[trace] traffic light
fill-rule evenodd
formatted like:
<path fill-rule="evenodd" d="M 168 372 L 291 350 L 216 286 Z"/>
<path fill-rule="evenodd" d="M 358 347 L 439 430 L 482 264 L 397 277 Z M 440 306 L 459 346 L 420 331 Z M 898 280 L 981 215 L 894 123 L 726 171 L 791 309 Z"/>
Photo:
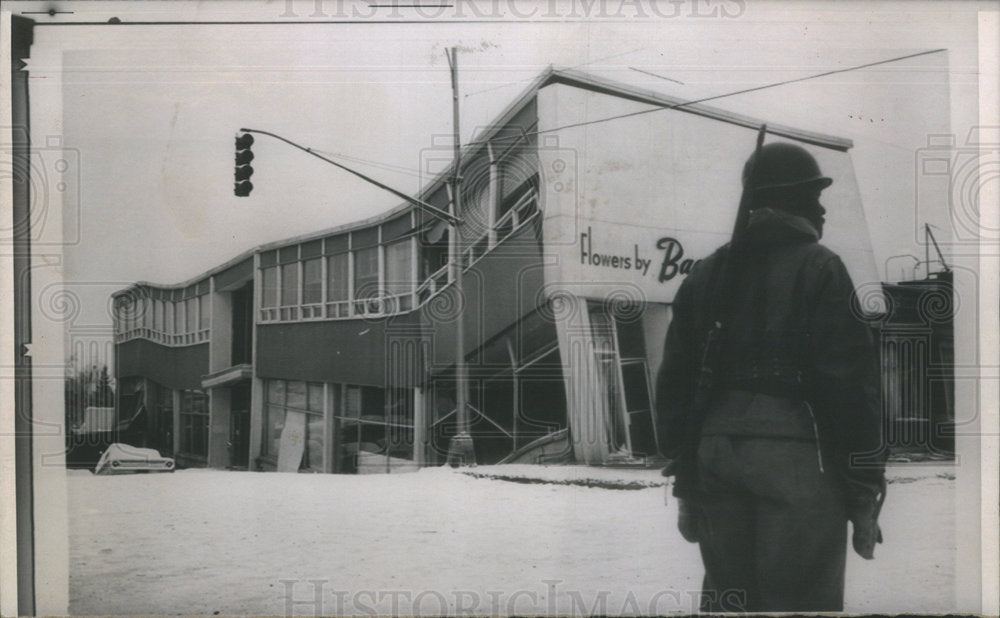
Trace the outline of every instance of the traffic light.
<path fill-rule="evenodd" d="M 254 141 L 253 135 L 246 133 L 235 137 L 235 181 L 234 192 L 236 196 L 245 197 L 249 195 L 253 188 L 253 186 L 249 179 L 253 173 L 253 169 L 250 164 L 254 157 L 253 153 L 250 149 Z"/>

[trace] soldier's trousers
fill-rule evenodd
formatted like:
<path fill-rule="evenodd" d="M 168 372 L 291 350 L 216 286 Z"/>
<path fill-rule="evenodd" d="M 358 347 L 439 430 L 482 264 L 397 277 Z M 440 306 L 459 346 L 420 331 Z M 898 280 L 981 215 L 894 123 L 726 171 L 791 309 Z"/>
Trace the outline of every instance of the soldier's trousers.
<path fill-rule="evenodd" d="M 716 435 L 703 437 L 699 446 L 699 502 L 703 515 L 698 527 L 700 549 L 706 573 L 703 584 L 701 610 L 707 612 L 783 612 L 842 611 L 847 540 L 847 517 L 840 483 L 831 470 L 821 471 L 815 441 Z"/>

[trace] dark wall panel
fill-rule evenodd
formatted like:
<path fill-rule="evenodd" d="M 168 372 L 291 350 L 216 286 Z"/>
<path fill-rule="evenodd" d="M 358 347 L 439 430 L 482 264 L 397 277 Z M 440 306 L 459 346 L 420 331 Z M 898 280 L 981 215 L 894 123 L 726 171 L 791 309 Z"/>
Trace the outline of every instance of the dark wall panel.
<path fill-rule="evenodd" d="M 384 386 L 387 376 L 412 375 L 420 370 L 420 352 L 414 345 L 404 346 L 412 357 L 403 361 L 408 366 L 404 372 L 397 367 L 386 367 L 386 347 L 420 340 L 422 336 L 418 318 L 414 313 L 377 320 L 347 320 L 258 325 L 257 375 L 264 378 L 338 382 L 366 385 Z"/>
<path fill-rule="evenodd" d="M 172 388 L 183 389 L 200 388 L 202 376 L 208 374 L 209 360 L 209 343 L 180 347 L 167 347 L 142 339 L 135 339 L 116 346 L 116 364 L 118 377 L 142 376 L 147 377 L 162 385 Z"/>

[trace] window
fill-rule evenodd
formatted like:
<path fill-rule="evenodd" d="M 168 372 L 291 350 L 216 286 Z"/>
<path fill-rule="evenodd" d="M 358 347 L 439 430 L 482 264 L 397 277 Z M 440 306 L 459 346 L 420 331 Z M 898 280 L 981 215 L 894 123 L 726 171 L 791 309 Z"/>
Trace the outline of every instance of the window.
<path fill-rule="evenodd" d="M 153 304 L 154 320 L 154 329 L 162 334 L 165 331 L 164 322 L 164 302 L 160 299 L 156 299 Z"/>
<path fill-rule="evenodd" d="M 281 307 L 287 307 L 296 306 L 299 300 L 298 295 L 298 285 L 299 281 L 298 272 L 298 262 L 286 264 L 281 267 Z"/>
<path fill-rule="evenodd" d="M 164 312 L 165 332 L 169 335 L 175 334 L 177 332 L 175 326 L 174 320 L 175 310 L 174 303 L 169 300 L 164 300 Z"/>
<path fill-rule="evenodd" d="M 182 391 L 180 415 L 181 434 L 180 451 L 185 454 L 206 458 L 208 454 L 208 396 L 200 390 L 192 389 Z"/>
<path fill-rule="evenodd" d="M 150 298 L 144 298 L 142 302 L 143 322 L 143 327 L 147 329 L 153 329 L 153 300 Z"/>
<path fill-rule="evenodd" d="M 302 301 L 304 305 L 317 304 L 322 302 L 322 262 L 320 258 L 307 260 L 303 264 L 303 296 Z"/>
<path fill-rule="evenodd" d="M 386 223 L 319 240 L 314 240 L 262 253 L 260 257 L 261 296 L 259 314 L 261 321 L 289 321 L 328 318 L 338 318 L 412 310 L 416 293 L 415 255 L 416 241 L 412 234 L 412 212 Z M 386 295 L 392 296 L 391 302 L 383 300 Z"/>
<path fill-rule="evenodd" d="M 198 330 L 207 330 L 210 326 L 210 316 L 208 308 L 209 304 L 209 300 L 208 296 L 204 294 L 198 297 L 199 315 L 199 323 Z"/>
<path fill-rule="evenodd" d="M 327 317 L 345 317 L 350 314 L 347 302 L 349 298 L 349 253 L 341 253 L 327 257 Z"/>
<path fill-rule="evenodd" d="M 344 417 L 356 419 L 361 416 L 361 386 L 348 386 L 346 389 L 346 395 L 344 405 Z"/>
<path fill-rule="evenodd" d="M 323 317 L 323 275 L 322 271 L 323 263 L 322 257 L 303 261 L 302 274 L 303 278 L 302 295 L 302 318 L 306 319 Z"/>
<path fill-rule="evenodd" d="M 324 407 L 323 398 L 324 392 L 323 385 L 318 383 L 308 383 L 307 388 L 307 407 L 308 413 L 306 419 L 306 445 L 303 457 L 303 467 L 316 471 L 322 471 L 323 467 L 324 433 Z"/>
<path fill-rule="evenodd" d="M 262 269 L 262 308 L 273 308 L 278 306 L 278 269 L 276 266 Z"/>
<path fill-rule="evenodd" d="M 519 184 L 505 183 L 504 190 L 498 212 L 498 219 L 495 227 L 497 235 L 497 242 L 501 241 L 523 225 L 538 212 L 537 195 L 538 177 L 536 173 Z"/>
<path fill-rule="evenodd" d="M 407 388 L 384 388 L 355 385 L 334 386 L 342 395 L 338 400 L 334 414 L 337 423 L 336 440 L 331 453 L 338 459 L 335 469 L 340 472 L 356 472 L 361 468 L 376 471 L 390 472 L 395 459 L 412 459 L 414 451 L 414 390 Z"/>
<path fill-rule="evenodd" d="M 489 200 L 490 194 L 488 179 L 485 183 L 481 182 L 463 192 L 462 212 L 463 222 L 460 227 L 460 237 L 467 243 L 474 242 L 489 232 L 490 216 L 489 212 L 491 205 Z"/>
<path fill-rule="evenodd" d="M 189 298 L 186 302 L 186 308 L 185 312 L 186 316 L 186 333 L 193 333 L 197 331 L 198 317 L 198 298 Z"/>
<path fill-rule="evenodd" d="M 155 434 L 154 447 L 158 449 L 163 455 L 172 455 L 174 450 L 173 435 L 173 390 L 157 384 L 155 424 L 159 429 Z"/>
<path fill-rule="evenodd" d="M 407 310 L 412 308 L 412 300 L 410 296 L 414 290 L 412 250 L 412 240 L 409 239 L 386 245 L 385 250 L 385 279 L 384 286 L 386 293 L 392 296 L 397 296 L 395 310 Z"/>
<path fill-rule="evenodd" d="M 280 290 L 280 320 L 294 320 L 298 319 L 299 290 L 299 266 L 298 262 L 281 265 Z"/>
<path fill-rule="evenodd" d="M 359 250 L 354 253 L 354 296 L 355 300 L 374 298 L 378 296 L 379 290 L 378 255 L 378 247 L 374 246 Z M 359 311 L 366 312 L 364 303 L 359 303 Z"/>
<path fill-rule="evenodd" d="M 651 390 L 645 353 L 645 343 L 641 319 L 623 320 L 620 315 L 641 314 L 641 308 L 620 307 L 615 310 L 597 302 L 590 302 L 589 308 L 592 335 L 595 343 L 595 354 L 604 371 L 602 386 L 607 397 L 610 423 L 613 429 L 611 439 L 615 448 L 629 450 L 634 455 L 651 455 L 656 452 L 655 433 L 651 404 Z"/>
<path fill-rule="evenodd" d="M 276 457 L 279 450 L 279 444 L 280 434 L 284 426 L 285 411 L 284 407 L 285 401 L 285 390 L 286 382 L 279 380 L 270 380 L 266 382 L 267 394 L 267 406 L 265 412 L 266 418 L 263 450 L 264 454 Z"/>
<path fill-rule="evenodd" d="M 174 335 L 180 335 L 185 332 L 184 325 L 184 306 L 183 302 L 175 302 L 174 304 Z"/>
<path fill-rule="evenodd" d="M 263 438 L 264 455 L 276 460 L 281 446 L 281 434 L 285 427 L 288 414 L 305 414 L 305 444 L 300 469 L 319 471 L 323 469 L 324 436 L 323 389 L 322 383 L 308 383 L 300 381 L 268 380 L 266 384 L 265 431 Z"/>
<path fill-rule="evenodd" d="M 349 262 L 347 253 L 336 255 L 328 257 L 327 285 L 327 301 L 341 301 L 349 299 Z"/>

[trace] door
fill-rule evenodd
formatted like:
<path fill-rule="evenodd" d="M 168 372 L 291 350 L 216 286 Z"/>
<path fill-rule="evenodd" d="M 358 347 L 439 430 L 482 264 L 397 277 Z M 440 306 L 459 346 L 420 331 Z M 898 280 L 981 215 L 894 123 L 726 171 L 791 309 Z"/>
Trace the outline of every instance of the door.
<path fill-rule="evenodd" d="M 232 410 L 230 417 L 230 435 L 229 439 L 230 461 L 230 467 L 235 468 L 247 468 L 248 465 L 249 453 L 250 414 L 249 410 L 244 409 L 242 410 Z"/>
<path fill-rule="evenodd" d="M 248 380 L 233 387 L 231 393 L 231 404 L 229 437 L 230 467 L 244 469 L 248 468 L 249 463 L 250 429 L 250 384 Z"/>

